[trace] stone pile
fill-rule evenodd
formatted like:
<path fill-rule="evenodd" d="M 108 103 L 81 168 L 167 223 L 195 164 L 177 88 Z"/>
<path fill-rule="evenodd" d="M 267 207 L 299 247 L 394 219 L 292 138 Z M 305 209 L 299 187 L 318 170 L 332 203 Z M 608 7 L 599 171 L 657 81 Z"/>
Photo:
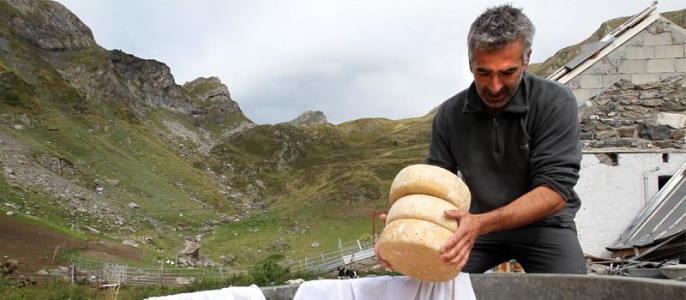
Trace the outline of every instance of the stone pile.
<path fill-rule="evenodd" d="M 642 84 L 634 84 L 628 81 L 621 80 L 600 94 L 593 97 L 580 108 L 581 128 L 581 138 L 584 149 L 603 148 L 625 148 L 639 150 L 662 149 L 675 149 L 686 150 L 685 132 L 686 122 L 686 82 L 683 75 L 678 75 L 658 82 Z"/>

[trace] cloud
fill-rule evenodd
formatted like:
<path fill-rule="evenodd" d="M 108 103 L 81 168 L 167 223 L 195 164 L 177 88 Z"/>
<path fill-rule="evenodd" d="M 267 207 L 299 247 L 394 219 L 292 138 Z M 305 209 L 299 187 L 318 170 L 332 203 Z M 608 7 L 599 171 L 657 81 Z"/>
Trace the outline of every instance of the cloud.
<path fill-rule="evenodd" d="M 331 122 L 338 123 L 365 117 L 405 118 L 421 116 L 450 96 L 467 87 L 471 80 L 466 57 L 466 32 L 473 19 L 487 7 L 503 3 L 499 1 L 435 1 L 291 0 L 287 1 L 271 0 L 242 1 L 238 0 L 102 0 L 96 1 L 58 0 L 75 13 L 93 30 L 97 43 L 108 49 L 120 49 L 136 56 L 158 60 L 169 65 L 178 83 L 182 84 L 198 77 L 217 76 L 225 83 L 247 116 L 258 123 L 275 123 L 287 121 L 308 110 L 322 110 Z M 573 0 L 539 1 L 512 1 L 516 7 L 522 7 L 538 28 L 533 47 L 532 62 L 541 62 L 562 48 L 583 41 L 607 19 L 633 15 L 650 4 L 619 0 L 605 1 Z M 658 6 L 659 11 L 682 9 L 684 5 L 675 0 L 663 0 Z"/>

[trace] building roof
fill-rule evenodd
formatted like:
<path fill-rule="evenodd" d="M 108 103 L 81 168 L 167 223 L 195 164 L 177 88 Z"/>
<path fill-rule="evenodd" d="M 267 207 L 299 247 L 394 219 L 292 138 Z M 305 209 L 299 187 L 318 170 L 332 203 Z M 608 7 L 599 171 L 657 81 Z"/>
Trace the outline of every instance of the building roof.
<path fill-rule="evenodd" d="M 616 28 L 610 33 L 598 41 L 592 44 L 580 54 L 565 65 L 547 77 L 548 79 L 557 81 L 563 84 L 565 84 L 572 79 L 587 69 L 646 28 L 661 17 L 658 13 L 653 13 L 656 9 L 658 1 L 654 1 L 651 6 L 630 18 L 624 23 Z"/>
<path fill-rule="evenodd" d="M 613 246 L 607 248 L 608 250 L 616 252 L 621 250 L 632 249 L 656 245 L 658 246 L 650 249 L 656 250 L 661 246 L 677 239 L 686 233 L 686 162 L 680 168 L 644 208 L 620 236 Z M 643 254 L 648 254 L 646 250 Z M 682 252 L 686 251 L 683 247 Z"/>

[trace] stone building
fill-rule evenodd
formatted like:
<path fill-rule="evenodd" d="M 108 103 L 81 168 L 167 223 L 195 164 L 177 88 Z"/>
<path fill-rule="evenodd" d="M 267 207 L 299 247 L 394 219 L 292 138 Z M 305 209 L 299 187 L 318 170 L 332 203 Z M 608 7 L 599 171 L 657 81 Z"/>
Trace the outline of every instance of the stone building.
<path fill-rule="evenodd" d="M 579 104 L 582 129 L 582 144 L 584 151 L 580 176 L 576 189 L 582 200 L 582 206 L 576 217 L 579 239 L 586 254 L 609 258 L 617 256 L 617 252 L 610 251 L 625 230 L 635 225 L 639 216 L 650 214 L 651 202 L 656 200 L 660 190 L 670 178 L 684 176 L 680 172 L 686 164 L 686 141 L 684 135 L 686 119 L 686 30 L 656 12 L 657 2 L 629 19 L 599 41 L 585 46 L 580 54 L 548 77 L 569 86 L 573 91 Z M 686 201 L 682 201 L 670 212 L 678 216 L 657 215 L 653 217 L 667 220 L 679 220 L 671 227 L 682 235 L 686 232 Z M 686 250 L 683 239 L 677 239 L 678 244 L 670 246 Z M 636 245 L 635 252 L 653 245 Z M 683 190 L 679 197 L 686 198 Z"/>
<path fill-rule="evenodd" d="M 571 87 L 581 106 L 591 97 L 595 96 L 622 79 L 637 84 L 642 84 L 660 81 L 679 74 L 686 75 L 686 30 L 655 12 L 657 3 L 631 18 L 599 41 L 585 47 L 585 51 L 548 77 Z"/>

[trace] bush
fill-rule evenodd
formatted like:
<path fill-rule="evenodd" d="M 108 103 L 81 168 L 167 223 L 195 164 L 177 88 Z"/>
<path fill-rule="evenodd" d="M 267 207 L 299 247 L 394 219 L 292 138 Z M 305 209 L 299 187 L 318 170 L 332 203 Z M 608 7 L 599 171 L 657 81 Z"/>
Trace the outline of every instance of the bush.
<path fill-rule="evenodd" d="M 290 273 L 290 269 L 286 267 L 281 266 L 275 261 L 270 259 L 266 259 L 254 266 L 250 269 L 249 274 L 253 278 L 253 283 L 259 286 L 263 286 L 278 285 L 282 284 L 289 279 Z"/>
<path fill-rule="evenodd" d="M 17 262 L 14 260 L 7 260 L 1 265 L 0 266 L 0 280 L 4 281 L 5 277 L 13 273 L 17 270 Z"/>

